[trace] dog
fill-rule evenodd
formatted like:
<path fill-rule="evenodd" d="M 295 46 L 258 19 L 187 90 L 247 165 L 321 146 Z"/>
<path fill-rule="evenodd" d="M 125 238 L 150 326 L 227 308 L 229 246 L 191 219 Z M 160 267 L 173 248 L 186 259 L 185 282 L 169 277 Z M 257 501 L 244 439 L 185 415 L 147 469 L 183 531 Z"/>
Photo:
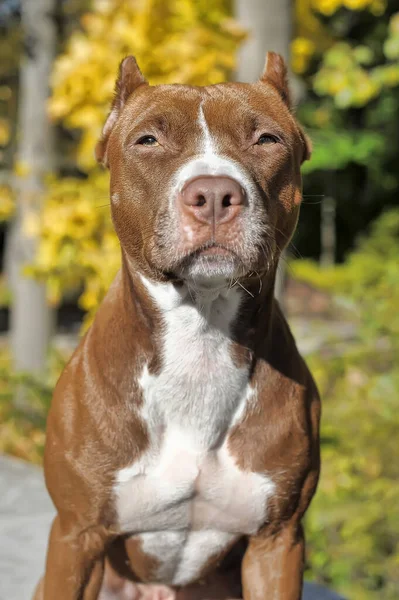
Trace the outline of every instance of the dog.
<path fill-rule="evenodd" d="M 121 245 L 122 267 L 91 324 L 58 381 L 48 419 L 45 464 L 46 485 L 57 510 L 50 534 L 45 575 L 36 589 L 34 600 L 207 600 L 211 599 L 300 600 L 304 565 L 304 536 L 301 522 L 315 491 L 319 473 L 319 427 L 320 403 L 317 389 L 273 294 L 278 260 L 294 233 L 302 199 L 300 166 L 311 154 L 310 143 L 291 111 L 285 62 L 279 55 L 269 51 L 263 75 L 255 84 L 226 83 L 202 87 L 148 84 L 132 56 L 121 62 L 113 104 L 96 149 L 96 159 L 110 170 L 111 216 Z"/>

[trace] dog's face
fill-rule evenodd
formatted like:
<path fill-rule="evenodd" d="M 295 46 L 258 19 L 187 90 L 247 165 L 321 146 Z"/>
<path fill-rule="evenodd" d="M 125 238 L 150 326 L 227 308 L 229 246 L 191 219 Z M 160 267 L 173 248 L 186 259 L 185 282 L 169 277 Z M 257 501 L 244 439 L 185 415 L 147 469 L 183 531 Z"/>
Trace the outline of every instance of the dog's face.
<path fill-rule="evenodd" d="M 169 274 L 194 282 L 223 278 L 232 279 L 276 269 L 279 255 L 290 239 L 296 226 L 301 198 L 300 164 L 311 155 L 308 142 L 290 111 L 285 66 L 279 55 L 269 52 L 263 77 L 255 84 L 222 84 L 206 87 L 194 87 L 178 85 L 148 86 L 131 56 L 125 59 L 121 65 L 114 103 L 96 151 L 98 160 L 109 166 L 111 174 L 111 201 L 113 221 L 124 251 L 141 268 L 156 275 Z"/>

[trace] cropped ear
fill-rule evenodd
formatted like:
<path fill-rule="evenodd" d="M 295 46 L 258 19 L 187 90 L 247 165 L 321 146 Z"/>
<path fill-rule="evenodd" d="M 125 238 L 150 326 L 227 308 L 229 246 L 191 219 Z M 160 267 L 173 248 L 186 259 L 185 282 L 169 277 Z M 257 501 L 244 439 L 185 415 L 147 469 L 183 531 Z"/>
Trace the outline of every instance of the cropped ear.
<path fill-rule="evenodd" d="M 110 112 L 103 128 L 101 137 L 96 146 L 95 151 L 95 156 L 97 161 L 108 167 L 107 152 L 107 146 L 109 137 L 114 126 L 130 95 L 141 85 L 147 83 L 139 68 L 135 59 L 133 56 L 128 56 L 120 62 L 119 73 L 115 87 L 115 93 Z"/>
<path fill-rule="evenodd" d="M 290 96 L 288 84 L 288 76 L 287 67 L 283 58 L 281 55 L 274 52 L 269 51 L 266 55 L 264 70 L 260 78 L 260 81 L 271 84 L 279 93 L 286 104 L 290 107 Z"/>

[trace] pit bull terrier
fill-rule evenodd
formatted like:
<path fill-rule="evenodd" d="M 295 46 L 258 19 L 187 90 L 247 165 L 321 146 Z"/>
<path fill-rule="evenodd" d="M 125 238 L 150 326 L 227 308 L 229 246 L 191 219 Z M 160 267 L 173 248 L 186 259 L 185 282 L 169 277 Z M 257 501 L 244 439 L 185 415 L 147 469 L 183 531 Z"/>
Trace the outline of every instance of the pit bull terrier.
<path fill-rule="evenodd" d="M 197 600 L 242 598 L 246 600 L 300 600 L 304 559 L 304 539 L 301 521 L 315 491 L 319 470 L 319 400 L 317 390 L 273 293 L 278 258 L 295 230 L 301 201 L 300 164 L 310 156 L 310 144 L 291 111 L 285 63 L 279 55 L 268 52 L 264 73 L 255 84 L 229 83 L 200 87 L 181 85 L 149 86 L 132 56 L 122 61 L 113 104 L 95 153 L 99 162 L 110 168 L 111 216 L 122 247 L 122 268 L 99 309 L 95 319 L 58 381 L 48 420 L 45 469 L 47 487 L 57 510 L 49 541 L 46 572 L 35 593 L 35 600 Z"/>

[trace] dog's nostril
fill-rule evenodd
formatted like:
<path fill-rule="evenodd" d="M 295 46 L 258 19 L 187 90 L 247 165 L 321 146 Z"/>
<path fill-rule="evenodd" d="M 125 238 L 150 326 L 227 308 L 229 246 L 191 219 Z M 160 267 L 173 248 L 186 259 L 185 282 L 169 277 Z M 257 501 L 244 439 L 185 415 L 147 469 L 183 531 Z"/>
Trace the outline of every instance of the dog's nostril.
<path fill-rule="evenodd" d="M 223 207 L 229 207 L 231 204 L 231 194 L 226 194 L 223 198 L 222 203 Z"/>
<path fill-rule="evenodd" d="M 197 206 L 204 206 L 206 203 L 206 199 L 204 195 L 200 194 L 197 198 Z"/>

